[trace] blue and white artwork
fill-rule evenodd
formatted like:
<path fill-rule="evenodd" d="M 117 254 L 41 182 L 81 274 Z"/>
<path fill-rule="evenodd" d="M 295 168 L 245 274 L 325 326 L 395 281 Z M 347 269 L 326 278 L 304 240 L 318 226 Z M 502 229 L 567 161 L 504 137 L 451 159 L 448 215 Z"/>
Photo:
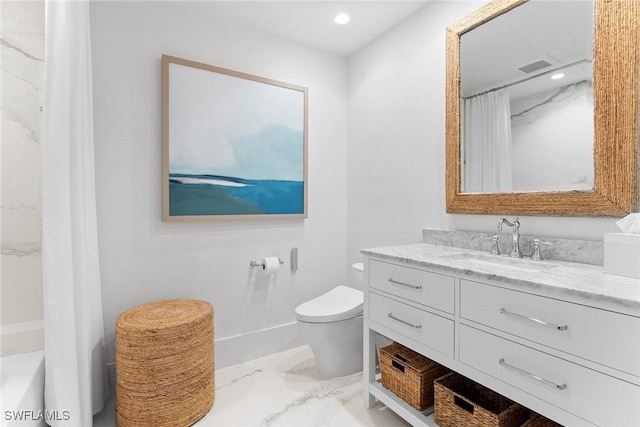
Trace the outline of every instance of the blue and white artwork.
<path fill-rule="evenodd" d="M 166 182 L 165 187 L 165 219 L 218 219 L 230 216 L 245 216 L 252 219 L 261 216 L 295 216 L 306 217 L 306 139 L 305 134 L 307 89 L 257 77 L 165 56 L 162 61 L 165 78 L 164 119 L 168 121 L 164 129 Z"/>

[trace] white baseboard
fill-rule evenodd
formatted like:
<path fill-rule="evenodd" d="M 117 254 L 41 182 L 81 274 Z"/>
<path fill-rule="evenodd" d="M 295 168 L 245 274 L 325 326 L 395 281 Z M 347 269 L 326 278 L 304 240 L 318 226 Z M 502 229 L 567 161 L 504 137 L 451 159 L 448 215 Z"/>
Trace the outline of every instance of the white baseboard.
<path fill-rule="evenodd" d="M 296 322 L 291 323 L 236 336 L 220 339 L 215 341 L 215 362 L 216 370 L 239 363 L 296 347 L 303 345 L 305 343 L 300 330 Z"/>
<path fill-rule="evenodd" d="M 297 322 L 286 324 L 249 333 L 215 340 L 215 368 L 219 369 L 303 345 L 305 343 Z M 107 334 L 106 340 L 107 344 L 107 362 L 111 395 L 115 396 L 116 369 L 115 362 L 115 334 Z"/>

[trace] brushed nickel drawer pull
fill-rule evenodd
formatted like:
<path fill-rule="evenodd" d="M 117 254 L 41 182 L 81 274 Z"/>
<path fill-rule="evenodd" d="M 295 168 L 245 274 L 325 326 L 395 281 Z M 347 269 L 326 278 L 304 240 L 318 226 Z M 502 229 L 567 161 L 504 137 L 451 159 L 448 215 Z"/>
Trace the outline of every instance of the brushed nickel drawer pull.
<path fill-rule="evenodd" d="M 416 325 L 412 323 L 406 321 L 394 316 L 392 313 L 388 313 L 388 317 L 392 319 L 414 328 L 419 329 L 423 326 L 420 325 Z"/>
<path fill-rule="evenodd" d="M 569 327 L 566 325 L 558 325 L 534 318 L 511 312 L 508 311 L 504 308 L 500 308 L 499 313 L 509 316 L 515 317 L 520 319 L 525 320 L 544 326 L 553 328 L 559 331 L 566 331 Z"/>
<path fill-rule="evenodd" d="M 567 387 L 566 383 L 559 385 L 551 381 L 545 379 L 522 369 L 512 365 L 505 362 L 504 358 L 501 358 L 498 363 L 500 365 L 513 371 L 529 377 L 548 386 L 552 387 L 559 390 L 565 390 Z"/>
<path fill-rule="evenodd" d="M 391 283 L 419 290 L 423 288 L 422 285 L 415 285 L 402 282 L 394 280 L 391 276 L 388 280 Z"/>

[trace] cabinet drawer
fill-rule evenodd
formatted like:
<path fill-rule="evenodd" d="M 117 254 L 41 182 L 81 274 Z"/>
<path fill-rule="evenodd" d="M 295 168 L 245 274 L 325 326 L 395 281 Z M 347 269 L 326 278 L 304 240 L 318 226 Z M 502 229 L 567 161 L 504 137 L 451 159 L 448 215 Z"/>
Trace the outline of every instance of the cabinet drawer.
<path fill-rule="evenodd" d="M 462 280 L 460 295 L 460 314 L 462 318 L 468 319 L 589 360 L 635 375 L 640 377 L 640 318 L 607 311 L 474 282 Z M 560 327 L 561 331 L 549 324 Z"/>
<path fill-rule="evenodd" d="M 374 293 L 370 293 L 370 319 L 448 356 L 453 358 L 454 348 L 454 321 L 435 315 L 400 302 Z"/>
<path fill-rule="evenodd" d="M 462 362 L 502 381 L 595 424 L 602 426 L 640 426 L 640 387 L 587 368 L 461 324 L 460 331 L 460 358 Z M 539 377 L 537 381 L 531 375 Z M 562 387 L 557 388 L 554 384 Z"/>
<path fill-rule="evenodd" d="M 454 277 L 433 273 L 418 269 L 372 260 L 370 264 L 370 287 L 413 301 L 454 315 Z"/>

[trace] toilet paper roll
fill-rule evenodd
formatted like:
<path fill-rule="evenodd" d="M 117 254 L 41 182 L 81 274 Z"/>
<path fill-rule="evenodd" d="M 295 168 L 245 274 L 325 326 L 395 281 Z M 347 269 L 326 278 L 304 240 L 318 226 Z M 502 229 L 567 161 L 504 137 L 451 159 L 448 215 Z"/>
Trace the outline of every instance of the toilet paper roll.
<path fill-rule="evenodd" d="M 265 257 L 264 259 L 263 257 L 261 264 L 262 264 L 262 268 L 265 274 L 272 274 L 276 273 L 279 269 L 280 265 L 280 261 L 278 257 Z"/>

